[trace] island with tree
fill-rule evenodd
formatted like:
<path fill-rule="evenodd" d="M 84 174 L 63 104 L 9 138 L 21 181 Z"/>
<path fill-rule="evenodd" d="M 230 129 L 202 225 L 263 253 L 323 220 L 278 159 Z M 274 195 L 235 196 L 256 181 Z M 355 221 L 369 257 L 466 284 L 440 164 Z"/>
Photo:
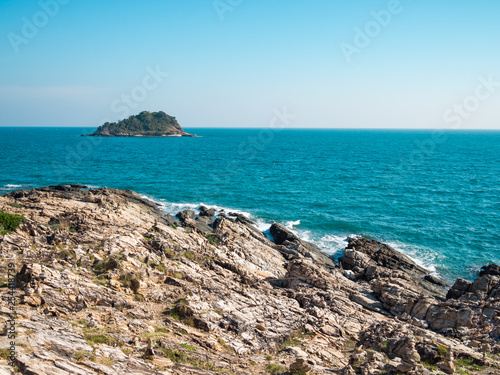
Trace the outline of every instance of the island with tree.
<path fill-rule="evenodd" d="M 130 116 L 129 118 L 113 123 L 107 122 L 99 127 L 94 133 L 84 136 L 111 137 L 196 137 L 196 135 L 186 133 L 178 123 L 175 117 L 169 116 L 164 111 L 154 112 L 143 111 L 137 115 Z"/>

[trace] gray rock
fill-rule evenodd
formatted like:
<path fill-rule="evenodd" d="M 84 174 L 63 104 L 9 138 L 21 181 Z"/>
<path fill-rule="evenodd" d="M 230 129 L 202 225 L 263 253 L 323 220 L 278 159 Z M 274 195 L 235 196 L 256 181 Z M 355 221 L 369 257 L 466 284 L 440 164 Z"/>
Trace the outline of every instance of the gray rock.
<path fill-rule="evenodd" d="M 177 219 L 178 218 L 183 222 L 188 219 L 192 219 L 196 216 L 193 210 L 185 210 L 184 211 L 178 212 L 176 215 Z"/>
<path fill-rule="evenodd" d="M 204 206 L 200 206 L 200 214 L 198 215 L 202 216 L 213 217 L 215 214 L 215 209 L 211 208 L 210 209 Z"/>
<path fill-rule="evenodd" d="M 441 278 L 433 275 L 426 275 L 423 279 L 431 283 L 442 287 L 446 287 L 449 286 L 447 282 Z"/>

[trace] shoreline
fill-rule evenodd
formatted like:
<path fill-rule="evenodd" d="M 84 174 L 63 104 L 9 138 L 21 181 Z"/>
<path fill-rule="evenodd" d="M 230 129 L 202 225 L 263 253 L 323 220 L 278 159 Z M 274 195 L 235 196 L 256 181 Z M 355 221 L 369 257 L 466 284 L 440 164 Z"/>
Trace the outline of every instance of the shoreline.
<path fill-rule="evenodd" d="M 336 239 L 333 251 L 324 246 L 323 242 L 316 239 L 311 239 L 309 235 L 310 229 L 298 229 L 293 227 L 300 225 L 300 218 L 294 221 L 288 220 L 278 222 L 305 241 L 310 242 L 322 250 L 324 254 L 337 262 L 344 252 L 349 237 L 364 237 L 379 241 L 388 245 L 400 253 L 408 257 L 414 262 L 420 266 L 427 269 L 433 275 L 442 278 L 451 285 L 458 278 L 463 278 L 472 282 L 479 274 L 481 266 L 476 266 L 472 275 L 463 275 L 442 274 L 436 270 L 437 264 L 429 263 L 425 259 L 421 259 L 405 251 L 402 247 L 413 247 L 418 248 L 418 246 L 409 244 L 381 240 L 375 235 L 365 235 L 354 233 L 349 234 L 344 237 L 337 234 L 329 233 L 323 236 L 332 236 Z M 191 202 L 172 202 L 149 195 L 140 193 L 141 197 L 148 200 L 157 205 L 161 206 L 164 213 L 174 216 L 181 208 L 194 210 L 198 216 L 199 211 L 199 207 L 205 205 L 204 202 L 195 203 Z M 250 212 L 239 209 L 231 208 L 215 204 L 207 205 L 214 208 L 218 211 L 235 212 L 242 215 L 255 222 L 255 227 L 269 237 L 269 229 L 274 220 L 265 220 L 257 216 Z M 10 184 L 3 186 L 11 188 L 0 190 L 0 196 L 19 189 L 27 188 L 31 190 L 43 187 L 34 187 L 30 185 Z M 64 186 L 86 186 L 86 189 L 98 189 L 103 187 L 96 185 L 65 184 Z M 172 209 L 177 206 L 179 209 Z"/>
<path fill-rule="evenodd" d="M 193 210 L 178 211 L 176 219 L 162 211 L 160 205 L 132 191 L 103 188 L 91 189 L 75 184 L 14 191 L 0 197 L 0 211 L 24 217 L 15 228 L 0 238 L 0 253 L 16 266 L 19 296 L 19 343 L 35 339 L 39 348 L 51 355 L 36 356 L 21 344 L 17 361 L 22 368 L 34 374 L 51 373 L 55 363 L 67 363 L 66 368 L 79 368 L 81 373 L 95 374 L 95 370 L 118 375 L 132 363 L 144 374 L 182 374 L 192 368 L 205 375 L 216 369 L 234 374 L 267 373 L 270 355 L 281 372 L 311 372 L 315 374 L 394 373 L 412 371 L 419 374 L 442 374 L 431 369 L 465 369 L 463 363 L 473 363 L 482 370 L 500 367 L 500 338 L 497 333 L 500 316 L 500 266 L 488 265 L 474 282 L 458 279 L 451 288 L 407 257 L 384 243 L 361 237 L 351 238 L 338 265 L 317 248 L 278 223 L 271 224 L 272 241 L 254 226 L 254 222 L 238 212 L 218 212 L 209 207 L 200 207 L 198 216 Z M 112 368 L 104 358 L 115 353 Z M 158 367 L 153 372 L 145 360 Z M 221 353 L 228 361 L 220 361 Z"/>

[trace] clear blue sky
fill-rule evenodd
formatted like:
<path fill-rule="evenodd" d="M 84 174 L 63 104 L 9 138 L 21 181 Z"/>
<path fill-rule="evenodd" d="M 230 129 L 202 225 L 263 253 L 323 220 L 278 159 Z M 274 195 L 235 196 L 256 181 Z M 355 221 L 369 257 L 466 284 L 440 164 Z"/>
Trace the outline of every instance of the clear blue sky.
<path fill-rule="evenodd" d="M 284 109 L 297 116 L 290 122 L 289 127 L 464 128 L 500 128 L 500 73 L 499 22 L 500 4 L 497 0 L 465 1 L 400 0 L 383 1 L 209 0 L 176 1 L 170 0 L 60 0 L 55 7 L 56 0 L 0 0 L 0 126 L 98 126 L 105 120 L 117 120 L 144 110 L 162 110 L 176 117 L 183 127 L 267 127 L 275 111 Z M 371 34 L 368 38 L 356 37 L 360 30 Z M 150 69 L 164 71 L 155 79 Z"/>

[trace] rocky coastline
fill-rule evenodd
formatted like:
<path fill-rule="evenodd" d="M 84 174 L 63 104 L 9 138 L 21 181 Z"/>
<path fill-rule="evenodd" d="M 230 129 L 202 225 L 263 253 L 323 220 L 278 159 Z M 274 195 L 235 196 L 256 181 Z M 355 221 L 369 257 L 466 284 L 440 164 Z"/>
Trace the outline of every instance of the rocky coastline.
<path fill-rule="evenodd" d="M 213 209 L 201 206 L 199 216 L 188 210 L 179 212 L 175 218 L 162 212 L 156 204 L 131 191 L 68 185 L 16 191 L 0 197 L 0 212 L 24 216 L 17 228 L 0 237 L 2 280 L 0 311 L 0 374 L 64 375 L 123 374 L 365 374 L 500 374 L 500 266 L 486 264 L 474 282 L 458 278 L 451 286 L 391 247 L 375 240 L 360 237 L 350 238 L 342 258 L 336 263 L 315 246 L 301 239 L 280 224 L 274 223 L 269 230 L 274 240 L 268 238 L 245 216 L 230 212 L 216 215 Z M 9 264 L 15 264 L 15 339 L 9 337 L 9 322 L 13 317 L 9 308 Z M 9 364 L 8 354 L 14 341 L 15 360 Z"/>

